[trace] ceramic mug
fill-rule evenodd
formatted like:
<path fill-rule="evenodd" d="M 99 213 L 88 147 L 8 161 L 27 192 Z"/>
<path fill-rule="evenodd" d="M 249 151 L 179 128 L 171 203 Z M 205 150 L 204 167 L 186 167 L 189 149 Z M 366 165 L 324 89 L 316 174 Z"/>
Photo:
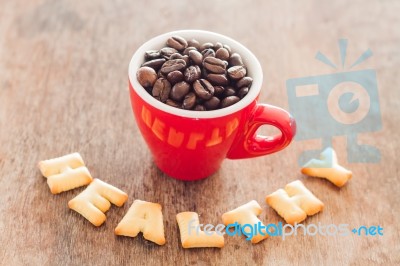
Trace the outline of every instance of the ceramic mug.
<path fill-rule="evenodd" d="M 182 30 L 159 35 L 140 46 L 131 59 L 129 66 L 129 88 L 131 102 L 137 125 L 153 156 L 155 164 L 166 174 L 177 179 L 189 181 L 205 178 L 217 171 L 225 158 L 234 159 L 248 158 L 270 154 L 284 149 L 292 140 L 296 131 L 296 124 L 292 116 L 286 111 L 278 107 L 257 102 L 262 86 L 263 75 L 261 65 L 255 56 L 245 47 L 231 38 L 212 32 L 197 30 Z M 237 103 L 226 108 L 209 111 L 196 111 L 179 109 L 165 104 L 152 97 L 137 81 L 136 72 L 144 61 L 145 51 L 164 48 L 168 38 L 175 35 L 179 35 L 186 39 L 197 39 L 200 43 L 209 42 L 215 43 L 219 42 L 229 45 L 233 51 L 240 54 L 247 69 L 248 76 L 254 79 L 248 94 Z M 281 133 L 274 136 L 262 136 L 255 133 L 261 125 L 268 125 L 276 127 Z"/>

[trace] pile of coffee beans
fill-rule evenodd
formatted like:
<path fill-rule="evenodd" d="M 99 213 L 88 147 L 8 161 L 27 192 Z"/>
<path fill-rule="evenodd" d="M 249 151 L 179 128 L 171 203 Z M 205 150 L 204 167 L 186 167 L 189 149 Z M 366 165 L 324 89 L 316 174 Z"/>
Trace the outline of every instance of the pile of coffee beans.
<path fill-rule="evenodd" d="M 183 109 L 200 111 L 213 110 L 227 107 L 236 103 L 246 96 L 251 86 L 253 79 L 247 76 L 247 71 L 240 55 L 232 51 L 230 47 L 219 42 L 215 43 L 208 42 L 200 44 L 196 39 L 187 40 L 179 36 L 173 36 L 168 39 L 165 47 L 159 50 L 152 50 L 145 52 L 145 61 L 137 72 L 137 77 L 138 81 L 153 97 L 166 104 L 175 107 Z"/>

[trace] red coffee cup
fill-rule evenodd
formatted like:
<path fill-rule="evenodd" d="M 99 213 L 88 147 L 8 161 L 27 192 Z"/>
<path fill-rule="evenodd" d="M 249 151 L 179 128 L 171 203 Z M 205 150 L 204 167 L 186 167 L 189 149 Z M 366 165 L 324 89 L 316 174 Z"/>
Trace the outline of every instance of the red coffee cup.
<path fill-rule="evenodd" d="M 168 33 L 155 37 L 142 45 L 133 56 L 129 65 L 129 87 L 131 102 L 136 122 L 153 156 L 156 165 L 165 173 L 174 178 L 187 181 L 191 181 L 205 178 L 217 171 L 225 158 L 234 159 L 248 158 L 265 155 L 279 151 L 288 146 L 295 134 L 296 124 L 293 118 L 287 111 L 271 105 L 258 103 L 257 100 L 261 89 L 263 76 L 261 65 L 253 54 L 244 46 L 232 39 L 216 33 L 197 30 L 183 30 Z M 236 104 L 222 109 L 210 111 L 198 111 L 184 110 L 169 106 L 153 98 L 137 81 L 136 72 L 144 61 L 145 51 L 163 48 L 168 38 L 175 35 L 179 35 L 186 39 L 196 38 L 200 43 L 207 42 L 228 44 L 232 51 L 240 54 L 247 69 L 248 76 L 253 77 L 253 82 L 248 94 Z M 262 136 L 255 133 L 261 125 L 270 125 L 279 129 L 280 134 L 273 136 Z"/>

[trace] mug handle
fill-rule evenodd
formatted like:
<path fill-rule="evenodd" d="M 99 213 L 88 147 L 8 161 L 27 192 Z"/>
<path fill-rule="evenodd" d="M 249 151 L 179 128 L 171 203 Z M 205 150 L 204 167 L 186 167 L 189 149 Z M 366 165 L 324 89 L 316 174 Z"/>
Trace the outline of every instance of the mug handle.
<path fill-rule="evenodd" d="M 227 158 L 232 159 L 250 158 L 270 154 L 281 150 L 289 145 L 296 133 L 296 123 L 293 117 L 285 110 L 278 107 L 266 104 L 257 104 L 252 113 L 249 121 L 244 129 L 244 133 L 240 135 L 238 140 L 234 142 L 233 146 L 227 154 Z M 267 136 L 257 135 L 256 132 L 261 125 L 270 125 L 275 127 L 280 130 L 281 133 L 274 136 Z"/>

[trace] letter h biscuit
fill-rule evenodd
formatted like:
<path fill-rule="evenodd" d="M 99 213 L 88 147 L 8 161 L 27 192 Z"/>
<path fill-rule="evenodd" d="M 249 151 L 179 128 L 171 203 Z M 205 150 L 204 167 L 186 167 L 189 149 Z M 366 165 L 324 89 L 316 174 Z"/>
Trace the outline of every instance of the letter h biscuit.
<path fill-rule="evenodd" d="M 41 161 L 37 164 L 43 176 L 47 178 L 47 182 L 50 189 L 51 193 L 56 194 L 89 184 L 93 179 L 87 168 L 85 166 L 83 159 L 79 153 L 73 153 L 64 156 L 48 160 Z"/>
<path fill-rule="evenodd" d="M 309 216 L 313 215 L 319 212 L 323 209 L 324 205 L 321 201 L 317 198 L 305 187 L 301 181 L 297 180 L 286 185 L 285 189 L 279 189 L 266 197 L 267 204 L 271 206 L 286 222 L 292 225 L 299 223 L 305 220 Z"/>

